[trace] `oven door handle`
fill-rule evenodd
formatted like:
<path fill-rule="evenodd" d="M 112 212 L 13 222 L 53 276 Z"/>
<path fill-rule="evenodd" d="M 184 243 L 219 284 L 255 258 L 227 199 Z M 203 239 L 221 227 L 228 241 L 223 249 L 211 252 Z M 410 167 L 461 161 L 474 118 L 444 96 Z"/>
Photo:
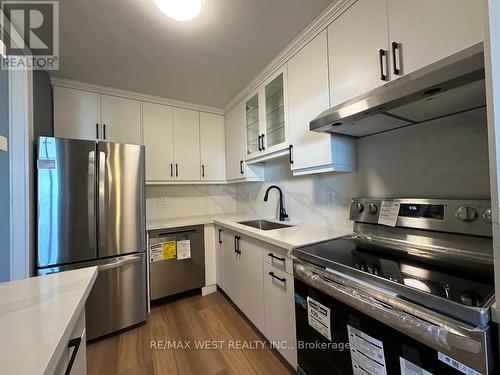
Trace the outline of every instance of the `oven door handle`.
<path fill-rule="evenodd" d="M 299 264 L 295 264 L 295 274 L 306 283 L 351 306 L 359 311 L 380 321 L 410 336 L 417 337 L 423 342 L 433 347 L 439 346 L 448 350 L 455 349 L 471 353 L 478 353 L 484 349 L 482 343 L 467 336 L 468 333 L 472 335 L 479 333 L 480 330 L 463 326 L 452 327 L 452 324 L 447 323 L 442 326 L 428 322 L 415 316 L 395 308 L 388 303 L 382 302 L 367 294 L 362 292 L 346 283 L 341 283 L 316 273 Z"/>

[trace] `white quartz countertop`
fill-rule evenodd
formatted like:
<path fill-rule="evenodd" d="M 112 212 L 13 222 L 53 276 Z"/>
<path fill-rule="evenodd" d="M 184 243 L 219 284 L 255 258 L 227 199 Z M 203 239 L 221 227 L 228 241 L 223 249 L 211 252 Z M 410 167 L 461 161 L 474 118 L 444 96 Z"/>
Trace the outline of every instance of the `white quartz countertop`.
<path fill-rule="evenodd" d="M 82 269 L 51 274 L 46 276 L 30 278 L 10 282 L 0 283 L 0 374 L 44 374 L 53 369 L 59 359 L 56 353 L 62 353 L 70 338 L 71 333 L 82 310 L 96 278 L 97 274 L 96 266 Z"/>
<path fill-rule="evenodd" d="M 257 219 L 255 217 L 230 214 L 209 215 L 185 217 L 148 220 L 147 225 L 147 230 L 164 229 L 193 225 L 216 224 L 226 228 L 258 239 L 276 246 L 290 250 L 296 247 L 335 238 L 349 233 L 349 231 L 331 227 L 326 227 L 312 224 L 297 222 L 281 222 L 291 227 L 266 231 L 241 224 L 238 222 Z M 278 222 L 276 219 L 264 219 L 269 221 Z"/>

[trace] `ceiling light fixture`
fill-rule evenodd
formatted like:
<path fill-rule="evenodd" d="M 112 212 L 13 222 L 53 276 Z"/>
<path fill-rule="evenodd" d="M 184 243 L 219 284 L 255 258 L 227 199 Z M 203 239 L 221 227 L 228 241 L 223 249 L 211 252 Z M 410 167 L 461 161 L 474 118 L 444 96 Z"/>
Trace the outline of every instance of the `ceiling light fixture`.
<path fill-rule="evenodd" d="M 197 16 L 201 9 L 202 4 L 202 0 L 154 0 L 157 7 L 170 18 L 180 21 L 185 21 L 190 20 Z"/>

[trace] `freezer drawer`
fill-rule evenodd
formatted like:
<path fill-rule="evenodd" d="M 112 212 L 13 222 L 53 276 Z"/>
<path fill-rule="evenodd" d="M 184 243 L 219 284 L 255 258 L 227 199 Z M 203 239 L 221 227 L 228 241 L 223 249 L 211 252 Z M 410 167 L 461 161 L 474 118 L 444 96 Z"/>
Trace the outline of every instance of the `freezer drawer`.
<path fill-rule="evenodd" d="M 39 274 L 45 274 L 92 266 L 98 266 L 98 275 L 86 304 L 86 319 L 87 339 L 91 340 L 98 337 L 115 332 L 128 327 L 145 321 L 147 317 L 146 266 L 146 253 L 140 253 L 131 255 L 90 262 L 86 262 L 69 266 L 40 269 Z"/>
<path fill-rule="evenodd" d="M 186 259 L 177 259 L 177 255 L 171 259 L 155 261 L 150 254 L 150 300 L 156 300 L 165 297 L 205 286 L 204 230 L 203 226 L 194 226 L 154 231 L 149 232 L 149 248 L 152 245 L 167 242 L 174 243 L 189 240 L 190 244 L 190 257 Z"/>

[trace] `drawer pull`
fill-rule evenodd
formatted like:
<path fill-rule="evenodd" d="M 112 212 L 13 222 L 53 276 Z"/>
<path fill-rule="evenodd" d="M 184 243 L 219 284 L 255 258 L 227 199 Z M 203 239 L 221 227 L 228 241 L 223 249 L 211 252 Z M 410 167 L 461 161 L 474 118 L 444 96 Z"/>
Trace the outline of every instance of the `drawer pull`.
<path fill-rule="evenodd" d="M 75 347 L 74 348 L 71 354 L 67 368 L 66 367 L 65 375 L 69 375 L 70 374 L 77 354 L 82 340 L 81 336 L 73 339 L 69 341 L 68 345 L 68 349 L 69 348 Z"/>
<path fill-rule="evenodd" d="M 285 278 L 281 278 L 275 275 L 274 272 L 269 272 L 269 275 L 274 278 L 284 283 L 286 283 L 286 279 Z"/>
<path fill-rule="evenodd" d="M 287 260 L 284 258 L 276 256 L 272 253 L 268 253 L 268 256 L 274 259 L 278 260 L 282 262 L 284 262 Z"/>

